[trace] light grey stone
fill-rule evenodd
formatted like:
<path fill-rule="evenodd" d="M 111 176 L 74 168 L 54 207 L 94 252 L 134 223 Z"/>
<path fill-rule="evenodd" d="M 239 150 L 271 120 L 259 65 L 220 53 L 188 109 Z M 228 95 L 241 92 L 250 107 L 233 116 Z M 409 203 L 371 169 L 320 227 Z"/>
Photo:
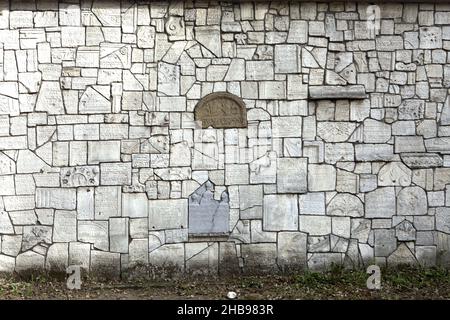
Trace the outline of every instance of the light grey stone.
<path fill-rule="evenodd" d="M 153 200 L 149 202 L 149 229 L 152 230 L 175 229 L 182 228 L 186 228 L 188 225 L 188 203 L 187 199 L 172 199 L 170 200 Z"/>
<path fill-rule="evenodd" d="M 263 223 L 264 230 L 270 231 L 289 230 L 298 230 L 298 212 L 297 195 L 265 195 L 264 198 Z"/>
<path fill-rule="evenodd" d="M 391 229 L 374 229 L 375 244 L 374 249 L 375 247 L 375 256 L 380 257 L 385 257 L 389 256 L 393 252 L 394 252 L 397 247 L 397 241 L 395 235 L 395 230 Z"/>
<path fill-rule="evenodd" d="M 91 259 L 90 272 L 110 278 L 116 278 L 120 276 L 120 253 L 101 252 L 103 251 L 91 250 Z"/>
<path fill-rule="evenodd" d="M 244 261 L 244 270 L 251 270 L 257 272 L 276 270 L 278 269 L 276 262 L 277 256 L 277 245 L 268 243 L 262 243 L 258 244 L 246 244 L 241 246 L 242 257 Z"/>
<path fill-rule="evenodd" d="M 387 259 L 388 266 L 408 265 L 413 266 L 417 264 L 417 260 L 415 259 L 414 255 L 411 251 L 406 244 L 402 243 L 398 247 Z"/>
<path fill-rule="evenodd" d="M 414 187 L 407 187 L 402 189 L 399 193 L 397 197 L 397 214 L 400 215 L 427 215 L 427 197 L 425 191 L 421 188 L 416 186 Z"/>
<path fill-rule="evenodd" d="M 277 161 L 277 191 L 280 193 L 303 193 L 307 192 L 307 159 L 303 158 L 279 158 Z"/>
<path fill-rule="evenodd" d="M 331 217 L 325 216 L 302 215 L 301 215 L 299 219 L 299 230 L 315 236 L 326 235 L 331 233 Z"/>
<path fill-rule="evenodd" d="M 412 223 L 406 220 L 404 220 L 396 226 L 395 231 L 396 229 L 396 236 L 399 241 L 414 241 L 416 238 L 416 231 Z"/>
<path fill-rule="evenodd" d="M 443 165 L 443 160 L 441 156 L 437 154 L 427 153 L 404 153 L 400 155 L 402 160 L 409 168 L 413 169 L 424 168 L 439 167 Z"/>
<path fill-rule="evenodd" d="M 310 164 L 308 167 L 308 187 L 309 191 L 331 191 L 335 189 L 336 185 L 336 170 L 333 166 L 329 165 Z"/>
<path fill-rule="evenodd" d="M 363 99 L 367 98 L 366 90 L 365 90 L 364 86 L 360 85 L 350 85 L 346 86 L 309 86 L 309 95 L 310 99 Z"/>
<path fill-rule="evenodd" d="M 109 236 L 108 221 L 78 221 L 78 234 L 77 232 L 78 241 L 92 243 L 94 247 L 100 250 L 107 251 L 109 250 Z"/>
<path fill-rule="evenodd" d="M 299 195 L 299 210 L 301 215 L 307 214 L 318 215 L 325 215 L 325 198 L 324 193 L 320 192 L 316 192 L 314 193 L 308 193 Z"/>
<path fill-rule="evenodd" d="M 342 194 L 337 194 L 329 203 L 327 207 L 327 214 L 333 216 L 363 217 L 364 213 L 364 209 L 361 201 L 358 197 L 351 194 L 344 193 Z"/>
<path fill-rule="evenodd" d="M 110 186 L 106 187 L 102 186 L 95 189 L 95 212 L 94 210 L 96 220 L 106 220 L 111 217 L 120 216 L 121 214 L 121 187 Z"/>
<path fill-rule="evenodd" d="M 389 218 L 396 214 L 396 198 L 395 191 L 394 187 L 382 187 L 370 192 L 366 193 L 365 200 L 365 218 Z"/>
<path fill-rule="evenodd" d="M 389 162 L 383 166 L 380 170 L 378 174 L 378 186 L 409 186 L 411 183 L 412 171 L 408 168 L 401 162 Z"/>
<path fill-rule="evenodd" d="M 61 211 L 57 210 L 55 213 L 54 218 L 53 242 L 68 242 L 77 240 L 77 215 L 76 211 Z"/>
<path fill-rule="evenodd" d="M 128 218 L 109 218 L 109 250 L 112 252 L 124 253 L 128 253 L 129 237 Z"/>
<path fill-rule="evenodd" d="M 278 255 L 277 262 L 279 266 L 283 270 L 290 270 L 303 269 L 306 267 L 307 257 L 307 235 L 303 233 L 299 232 L 280 232 L 278 235 L 278 247 L 277 245 Z"/>
<path fill-rule="evenodd" d="M 24 272 L 44 271 L 44 266 L 45 260 L 44 256 L 32 251 L 28 251 L 18 255 L 16 259 L 16 264 L 15 271 L 19 273 Z"/>
<path fill-rule="evenodd" d="M 135 218 L 142 217 L 148 217 L 148 200 L 146 194 L 142 193 L 122 193 L 122 216 L 127 217 Z"/>
<path fill-rule="evenodd" d="M 68 243 L 53 243 L 48 249 L 45 264 L 46 269 L 51 271 L 60 272 L 65 272 L 68 265 L 68 258 L 69 254 Z"/>
<path fill-rule="evenodd" d="M 262 218 L 263 190 L 262 185 L 244 185 L 239 187 L 239 199 L 240 217 L 243 219 L 258 219 Z"/>
<path fill-rule="evenodd" d="M 436 208 L 436 213 L 435 217 L 436 221 L 436 228 L 439 232 L 440 231 L 447 233 L 450 233 L 450 208 L 446 207 L 442 207 L 444 208 Z"/>

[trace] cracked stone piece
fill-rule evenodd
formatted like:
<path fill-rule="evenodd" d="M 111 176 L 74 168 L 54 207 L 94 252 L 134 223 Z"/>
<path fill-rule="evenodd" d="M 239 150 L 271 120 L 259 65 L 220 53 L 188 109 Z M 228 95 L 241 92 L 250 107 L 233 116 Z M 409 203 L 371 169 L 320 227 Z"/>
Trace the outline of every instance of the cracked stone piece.
<path fill-rule="evenodd" d="M 7 212 L 5 211 L 0 211 L 0 234 L 15 234 L 14 229 L 9 216 Z M 0 248 L 1 250 L 1 246 Z"/>
<path fill-rule="evenodd" d="M 212 244 L 204 243 L 188 243 L 185 245 L 186 255 L 186 271 L 194 275 L 216 274 L 218 269 L 218 258 L 219 254 L 218 249 L 218 244 L 216 243 Z"/>
<path fill-rule="evenodd" d="M 288 117 L 272 117 L 272 131 L 273 137 L 300 137 L 302 133 L 302 117 L 296 116 L 292 116 Z"/>
<path fill-rule="evenodd" d="M 390 255 L 397 247 L 397 241 L 395 235 L 395 230 L 391 229 L 374 229 L 375 247 L 375 256 L 380 257 L 385 257 Z"/>
<path fill-rule="evenodd" d="M 222 55 L 222 48 L 220 28 L 217 26 L 203 26 L 199 27 L 195 27 L 194 30 L 195 35 L 195 39 L 207 49 L 216 56 L 219 57 Z"/>
<path fill-rule="evenodd" d="M 243 219 L 262 219 L 262 211 L 263 189 L 261 185 L 243 185 L 239 187 L 239 199 L 240 217 Z"/>
<path fill-rule="evenodd" d="M 78 221 L 78 241 L 92 243 L 94 247 L 100 250 L 107 251 L 109 250 L 109 240 L 108 221 Z"/>
<path fill-rule="evenodd" d="M 220 200 L 215 200 L 214 195 L 214 186 L 211 181 L 207 181 L 197 189 L 194 193 L 189 196 L 189 234 L 194 235 L 227 234 L 229 227 L 229 197 L 226 191 L 222 192 Z"/>
<path fill-rule="evenodd" d="M 278 257 L 277 262 L 279 266 L 282 270 L 301 270 L 306 267 L 307 257 L 307 234 L 300 232 L 280 232 L 278 235 L 278 244 L 277 248 L 278 252 Z"/>
<path fill-rule="evenodd" d="M 42 271 L 44 268 L 45 260 L 44 256 L 32 251 L 27 251 L 17 256 L 16 260 L 16 264 L 15 271 L 19 273 L 32 271 Z"/>
<path fill-rule="evenodd" d="M 79 113 L 84 114 L 111 113 L 110 89 L 110 86 L 93 86 L 87 88 L 84 92 L 79 101 Z"/>
<path fill-rule="evenodd" d="M 396 212 L 396 206 L 395 208 L 396 200 L 395 191 L 394 187 L 383 187 L 367 193 L 366 192 L 365 201 L 365 217 L 370 218 L 391 218 Z"/>
<path fill-rule="evenodd" d="M 172 270 L 183 271 L 185 262 L 184 259 L 185 251 L 184 244 L 165 244 L 150 252 L 149 255 L 149 262 L 151 266 L 159 267 L 168 270 Z"/>
<path fill-rule="evenodd" d="M 52 244 L 52 227 L 48 226 L 25 226 L 23 230 L 22 251 L 28 250 L 41 243 Z"/>
<path fill-rule="evenodd" d="M 380 170 L 378 174 L 378 186 L 409 186 L 411 183 L 412 175 L 412 171 L 401 162 L 389 162 L 383 166 Z"/>
<path fill-rule="evenodd" d="M 413 169 L 430 168 L 435 167 L 439 167 L 443 165 L 443 160 L 441 156 L 437 154 L 427 153 L 402 153 L 401 156 L 402 161 L 410 168 Z"/>
<path fill-rule="evenodd" d="M 276 183 L 276 163 L 277 161 L 276 156 L 276 152 L 271 151 L 267 153 L 263 156 L 251 162 L 249 166 L 250 168 L 250 184 L 269 183 Z"/>
<path fill-rule="evenodd" d="M 396 236 L 399 241 L 412 241 L 416 240 L 416 230 L 411 222 L 404 220 L 396 226 Z"/>
<path fill-rule="evenodd" d="M 48 249 L 45 264 L 46 269 L 55 272 L 65 272 L 68 265 L 68 255 L 69 257 L 68 243 L 56 243 L 51 245 Z"/>
<path fill-rule="evenodd" d="M 367 97 L 366 91 L 364 85 L 349 85 L 345 86 L 309 86 L 309 93 L 310 99 L 366 99 Z"/>
<path fill-rule="evenodd" d="M 100 68 L 104 68 L 115 69 L 115 68 L 122 69 L 131 69 L 131 53 L 132 51 L 129 45 L 110 43 L 100 43 Z"/>
<path fill-rule="evenodd" d="M 417 260 L 415 259 L 414 255 L 408 247 L 407 245 L 402 243 L 398 247 L 387 259 L 387 262 L 388 266 L 408 265 L 413 266 L 417 264 Z"/>
<path fill-rule="evenodd" d="M 298 214 L 297 195 L 264 195 L 263 220 L 263 224 L 264 230 L 268 231 L 291 230 L 298 230 Z"/>
<path fill-rule="evenodd" d="M 100 163 L 101 179 L 101 185 L 131 185 L 131 162 L 127 162 L 125 163 Z"/>
<path fill-rule="evenodd" d="M 355 123 L 347 122 L 317 122 L 317 135 L 327 142 L 343 142 L 348 140 L 350 136 L 355 130 L 356 126 Z"/>
<path fill-rule="evenodd" d="M 414 187 L 407 187 L 402 189 L 399 193 L 397 197 L 397 215 L 427 215 L 427 197 L 425 191 L 421 188 L 416 186 Z"/>
<path fill-rule="evenodd" d="M 1 254 L 0 255 L 0 273 L 7 273 L 11 274 L 14 272 L 15 264 L 15 259 L 16 258 Z"/>
<path fill-rule="evenodd" d="M 62 114 L 65 112 L 64 109 L 63 100 L 59 82 L 53 81 L 43 81 L 40 88 L 36 104 L 35 111 L 41 111 L 46 112 L 49 114 Z"/>
<path fill-rule="evenodd" d="M 327 214 L 333 216 L 363 217 L 364 211 L 363 204 L 360 199 L 356 196 L 351 194 L 343 193 L 341 194 L 337 194 L 330 202 L 327 207 Z"/>

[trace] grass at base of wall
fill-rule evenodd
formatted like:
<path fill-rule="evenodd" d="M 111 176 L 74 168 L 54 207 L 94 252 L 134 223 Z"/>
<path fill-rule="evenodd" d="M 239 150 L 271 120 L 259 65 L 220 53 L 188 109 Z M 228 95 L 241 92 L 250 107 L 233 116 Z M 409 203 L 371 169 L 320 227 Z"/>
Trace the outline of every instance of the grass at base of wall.
<path fill-rule="evenodd" d="M 363 270 L 350 270 L 338 267 L 334 267 L 326 272 L 305 272 L 287 275 L 196 278 L 139 280 L 103 281 L 92 278 L 83 279 L 81 290 L 68 290 L 64 280 L 42 275 L 23 280 L 16 277 L 0 277 L 0 299 L 225 299 L 228 291 L 235 291 L 238 295 L 238 299 L 450 299 L 450 270 L 438 268 L 431 268 L 423 269 L 404 267 L 381 270 L 381 290 L 367 290 L 366 282 L 369 275 Z"/>

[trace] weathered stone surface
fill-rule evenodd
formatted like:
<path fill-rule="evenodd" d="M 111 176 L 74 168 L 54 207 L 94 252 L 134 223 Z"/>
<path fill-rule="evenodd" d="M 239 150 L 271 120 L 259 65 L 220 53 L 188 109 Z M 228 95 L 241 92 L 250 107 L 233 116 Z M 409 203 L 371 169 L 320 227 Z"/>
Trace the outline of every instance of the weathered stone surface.
<path fill-rule="evenodd" d="M 78 221 L 78 241 L 92 243 L 94 247 L 100 250 L 107 251 L 109 250 L 109 244 L 108 221 Z"/>
<path fill-rule="evenodd" d="M 396 236 L 399 241 L 414 241 L 416 238 L 416 230 L 411 222 L 404 220 L 396 226 Z"/>
<path fill-rule="evenodd" d="M 76 211 L 59 211 L 55 211 L 54 220 L 53 242 L 68 242 L 77 240 L 77 215 Z"/>
<path fill-rule="evenodd" d="M 82 167 L 69 167 L 61 169 L 61 185 L 64 187 L 70 187 L 91 186 L 97 186 L 99 183 L 99 176 L 100 174 L 98 166 L 84 166 Z"/>
<path fill-rule="evenodd" d="M 396 214 L 396 200 L 395 189 L 392 187 L 383 187 L 367 193 L 365 197 L 365 218 L 389 218 Z"/>
<path fill-rule="evenodd" d="M 365 90 L 364 86 L 358 85 L 353 85 L 349 86 L 309 86 L 309 95 L 311 99 L 363 99 L 367 98 L 366 90 Z"/>
<path fill-rule="evenodd" d="M 437 208 L 435 217 L 436 221 L 436 228 L 439 232 L 440 231 L 447 233 L 450 233 L 450 208 L 446 207 L 442 208 Z"/>
<path fill-rule="evenodd" d="M 276 262 L 277 254 L 277 248 L 276 244 L 262 243 L 260 244 L 246 244 L 241 246 L 242 256 L 244 260 L 244 264 L 245 268 L 247 268 L 249 272 L 256 273 L 278 269 Z"/>
<path fill-rule="evenodd" d="M 51 208 L 65 210 L 74 210 L 76 207 L 76 189 L 69 189 L 47 188 L 36 188 L 36 207 L 41 208 Z"/>
<path fill-rule="evenodd" d="M 414 255 L 411 251 L 406 244 L 400 244 L 398 247 L 387 259 L 388 266 L 408 265 L 412 266 L 417 264 L 417 260 L 415 259 Z"/>
<path fill-rule="evenodd" d="M 240 128 L 247 127 L 247 116 L 246 107 L 244 101 L 237 96 L 224 92 L 217 92 L 206 96 L 196 105 L 194 112 L 195 112 L 195 121 L 201 121 L 202 128 L 206 128 L 210 127 L 217 128 Z"/>
<path fill-rule="evenodd" d="M 299 227 L 300 231 L 306 232 L 310 235 L 318 235 L 316 236 L 331 234 L 331 218 L 326 216 L 301 215 L 299 219 Z"/>
<path fill-rule="evenodd" d="M 278 255 L 277 262 L 279 267 L 283 270 L 294 270 L 303 269 L 306 267 L 307 259 L 307 236 L 305 233 L 297 232 L 280 232 L 278 236 L 278 247 L 277 245 Z"/>
<path fill-rule="evenodd" d="M 374 231 L 375 245 L 375 256 L 381 257 L 385 257 L 390 255 L 397 248 L 397 244 L 395 236 L 395 230 L 391 229 L 378 229 Z"/>
<path fill-rule="evenodd" d="M 23 272 L 27 272 L 42 271 L 44 268 L 45 259 L 44 256 L 32 251 L 27 251 L 17 256 L 16 260 L 16 264 L 15 271 L 19 273 Z"/>
<path fill-rule="evenodd" d="M 310 193 L 299 195 L 299 208 L 300 214 L 307 214 L 324 215 L 325 213 L 325 198 L 324 193 L 316 192 L 318 193 Z"/>
<path fill-rule="evenodd" d="M 152 266 L 165 269 L 170 270 L 174 269 L 184 271 L 184 244 L 167 244 L 161 246 L 155 250 L 151 251 L 149 254 L 149 264 Z"/>
<path fill-rule="evenodd" d="M 45 264 L 46 269 L 56 272 L 65 272 L 68 265 L 69 249 L 68 250 L 69 243 L 54 243 L 48 248 Z"/>
<path fill-rule="evenodd" d="M 209 180 L 201 186 L 194 193 L 189 196 L 189 235 L 196 235 L 224 234 L 228 232 L 229 216 L 229 197 L 227 192 L 224 190 L 220 196 L 220 200 L 215 200 L 214 192 L 215 194 L 214 186 Z"/>
<path fill-rule="evenodd" d="M 334 167 L 330 165 L 324 165 L 310 164 L 308 167 L 308 187 L 309 191 L 330 191 L 335 189 L 336 183 L 336 171 Z"/>
<path fill-rule="evenodd" d="M 187 199 L 176 199 L 172 200 L 154 200 L 149 202 L 149 230 L 155 230 L 169 229 L 186 228 L 188 225 L 188 203 Z"/>
<path fill-rule="evenodd" d="M 358 197 L 351 194 L 337 194 L 330 202 L 327 207 L 327 214 L 333 216 L 341 216 L 358 217 L 362 217 L 364 214 L 364 209 L 363 204 Z"/>
<path fill-rule="evenodd" d="M 410 169 L 406 167 L 403 163 L 399 162 L 389 162 L 381 168 L 378 174 L 378 186 L 408 186 L 411 184 L 412 172 Z"/>
<path fill-rule="evenodd" d="M 441 156 L 437 154 L 427 153 L 404 153 L 400 155 L 402 160 L 410 169 L 426 168 L 439 167 L 443 165 L 443 160 Z"/>
<path fill-rule="evenodd" d="M 263 218 L 263 226 L 264 230 L 270 231 L 285 230 L 298 230 L 298 211 L 297 196 L 293 195 L 264 195 Z"/>
<path fill-rule="evenodd" d="M 277 191 L 280 193 L 303 193 L 307 192 L 307 159 L 303 158 L 279 158 L 277 161 Z"/>
<path fill-rule="evenodd" d="M 354 123 L 346 122 L 319 122 L 317 125 L 317 135 L 327 142 L 343 142 L 347 140 L 353 132 L 356 127 Z"/>
<path fill-rule="evenodd" d="M 425 192 L 422 188 L 418 187 L 406 187 L 400 191 L 397 197 L 397 215 L 423 215 L 427 214 L 427 197 Z"/>
<path fill-rule="evenodd" d="M 98 275 L 105 276 L 109 278 L 115 278 L 120 276 L 120 254 L 116 253 L 105 252 L 94 250 L 91 253 L 91 261 L 90 272 Z"/>
<path fill-rule="evenodd" d="M 25 226 L 23 231 L 22 252 L 28 250 L 41 243 L 52 244 L 52 228 L 48 226 Z"/>
<path fill-rule="evenodd" d="M 0 211 L 0 234 L 14 234 L 14 229 L 7 211 Z"/>
<path fill-rule="evenodd" d="M 95 188 L 95 220 L 106 220 L 111 217 L 120 216 L 121 214 L 121 187 L 102 187 L 104 186 Z"/>

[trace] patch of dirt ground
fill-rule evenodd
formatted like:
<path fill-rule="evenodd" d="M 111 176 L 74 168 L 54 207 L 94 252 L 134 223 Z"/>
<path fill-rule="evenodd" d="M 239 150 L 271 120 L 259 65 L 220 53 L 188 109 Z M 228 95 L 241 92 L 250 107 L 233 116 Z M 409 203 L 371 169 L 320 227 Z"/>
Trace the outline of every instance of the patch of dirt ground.
<path fill-rule="evenodd" d="M 201 278 L 187 277 L 175 279 L 143 279 L 104 281 L 98 279 L 84 278 L 80 290 L 67 290 L 65 279 L 45 276 L 40 275 L 26 279 L 15 277 L 0 277 L 0 299 L 115 299 L 225 299 L 227 292 L 232 291 L 236 292 L 239 299 L 369 299 L 450 299 L 450 270 L 436 268 L 428 269 L 405 268 L 386 270 L 381 269 L 381 290 L 367 290 L 366 282 L 369 275 L 363 270 L 347 270 L 340 268 L 335 268 L 327 272 L 305 272 L 288 275 L 217 277 Z"/>

